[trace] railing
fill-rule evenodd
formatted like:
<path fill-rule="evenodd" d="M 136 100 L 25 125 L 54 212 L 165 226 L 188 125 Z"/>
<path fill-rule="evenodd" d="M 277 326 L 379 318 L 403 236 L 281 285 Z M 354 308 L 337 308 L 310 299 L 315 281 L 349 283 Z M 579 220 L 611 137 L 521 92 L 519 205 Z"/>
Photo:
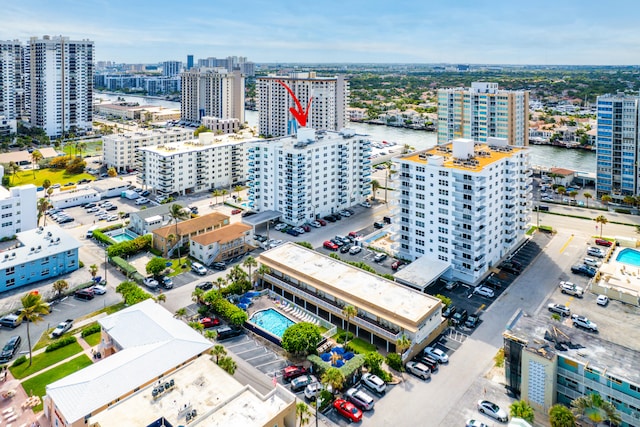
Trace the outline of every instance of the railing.
<path fill-rule="evenodd" d="M 298 296 L 302 293 L 306 299 L 319 306 L 324 308 L 328 311 L 341 317 L 343 316 L 341 308 L 323 300 L 298 287 L 289 284 L 271 275 L 265 275 L 265 279 L 274 283 Z M 394 342 L 401 336 L 400 332 L 394 334 L 366 320 L 359 317 L 355 317 L 350 320 L 351 323 L 365 328 L 373 332 Z"/>

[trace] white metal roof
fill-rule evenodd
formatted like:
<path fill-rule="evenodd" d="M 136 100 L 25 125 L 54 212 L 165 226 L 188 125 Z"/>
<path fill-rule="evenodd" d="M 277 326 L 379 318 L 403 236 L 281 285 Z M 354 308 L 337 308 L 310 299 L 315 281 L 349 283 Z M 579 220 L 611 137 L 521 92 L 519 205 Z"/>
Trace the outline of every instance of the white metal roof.
<path fill-rule="evenodd" d="M 439 277 L 450 267 L 450 263 L 443 261 L 430 258 L 426 256 L 422 256 L 394 274 L 394 278 L 400 283 L 419 289 L 423 291 L 431 283 Z"/>
<path fill-rule="evenodd" d="M 183 322 L 173 318 L 172 314 L 152 300 L 147 300 L 99 320 L 102 327 L 123 349 L 119 352 L 47 386 L 47 394 L 55 403 L 57 408 L 70 423 L 75 422 L 93 411 L 118 398 L 191 358 L 204 352 L 212 347 L 212 343 Z"/>

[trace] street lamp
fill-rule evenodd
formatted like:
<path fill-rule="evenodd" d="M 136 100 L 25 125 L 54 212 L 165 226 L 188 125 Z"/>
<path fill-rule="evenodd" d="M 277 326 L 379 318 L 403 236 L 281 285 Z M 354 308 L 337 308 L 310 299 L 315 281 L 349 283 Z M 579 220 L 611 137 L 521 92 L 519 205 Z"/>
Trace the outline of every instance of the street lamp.
<path fill-rule="evenodd" d="M 315 391 L 315 421 L 316 427 L 318 427 L 318 406 L 319 408 L 321 402 L 321 398 L 318 394 L 321 389 L 319 386 Z"/>

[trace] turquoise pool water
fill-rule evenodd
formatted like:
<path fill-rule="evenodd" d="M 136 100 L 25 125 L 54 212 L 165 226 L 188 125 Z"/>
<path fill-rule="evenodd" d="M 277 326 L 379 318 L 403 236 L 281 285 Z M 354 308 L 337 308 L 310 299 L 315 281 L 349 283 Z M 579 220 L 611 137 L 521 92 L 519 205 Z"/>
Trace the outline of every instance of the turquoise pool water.
<path fill-rule="evenodd" d="M 616 261 L 638 267 L 640 267 L 640 251 L 628 248 L 624 248 L 626 249 L 621 250 L 617 256 Z"/>
<path fill-rule="evenodd" d="M 137 236 L 127 230 L 123 231 L 125 232 L 115 232 L 120 234 L 108 234 L 115 242 L 119 243 L 125 241 L 130 241 L 136 238 Z"/>
<path fill-rule="evenodd" d="M 273 335 L 281 338 L 287 328 L 295 324 L 293 321 L 272 308 L 263 310 L 254 313 L 249 320 L 252 323 L 269 332 Z"/>

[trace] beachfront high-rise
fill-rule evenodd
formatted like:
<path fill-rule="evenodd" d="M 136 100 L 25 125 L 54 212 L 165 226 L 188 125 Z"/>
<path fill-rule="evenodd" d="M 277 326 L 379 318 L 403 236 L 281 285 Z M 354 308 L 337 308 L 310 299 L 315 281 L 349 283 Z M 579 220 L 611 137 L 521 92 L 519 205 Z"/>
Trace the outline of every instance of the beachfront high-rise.
<path fill-rule="evenodd" d="M 221 119 L 229 119 L 234 118 L 239 119 L 240 123 L 244 123 L 244 104 L 245 78 L 240 70 L 229 71 L 221 68 L 193 68 L 181 74 L 181 121 L 198 124 L 203 116 L 212 116 Z"/>
<path fill-rule="evenodd" d="M 414 260 L 423 256 L 450 264 L 450 277 L 472 284 L 476 283 L 495 265 L 512 250 L 524 240 L 530 218 L 531 206 L 531 173 L 527 148 L 508 146 L 506 139 L 488 138 L 487 143 L 476 143 L 472 140 L 460 139 L 425 150 L 394 158 L 399 191 L 394 221 L 395 242 L 394 247 L 401 259 Z"/>
<path fill-rule="evenodd" d="M 22 44 L 17 40 L 12 41 L 0 41 L 0 115 L 9 120 L 14 120 L 22 115 L 23 102 L 22 77 Z"/>
<path fill-rule="evenodd" d="M 344 76 L 326 77 L 318 77 L 315 72 L 299 72 L 281 76 L 273 75 L 257 78 L 259 125 L 260 134 L 270 137 L 277 137 L 295 134 L 296 124 L 294 119 L 290 112 L 290 108 L 298 108 L 286 89 L 279 81 L 285 83 L 292 91 L 300 102 L 303 109 L 307 108 L 308 100 L 313 97 L 307 126 L 319 130 L 339 131 L 348 124 L 347 112 L 349 88 L 349 83 Z"/>
<path fill-rule="evenodd" d="M 62 36 L 44 36 L 43 38 L 31 37 L 24 51 L 25 77 L 25 102 L 30 114 L 31 125 L 44 129 L 47 135 L 53 138 L 58 137 L 70 132 L 81 134 L 92 129 L 92 116 L 94 57 L 94 42 L 89 40 L 74 41 Z"/>
<path fill-rule="evenodd" d="M 638 124 L 639 105 L 640 97 L 633 95 L 618 94 L 614 95 L 607 94 L 598 97 L 597 101 L 596 168 L 596 189 L 598 198 L 604 195 L 619 196 L 620 200 L 627 195 L 636 195 L 640 190 L 640 184 L 638 178 L 639 169 L 637 164 L 638 156 L 639 129 Z"/>
<path fill-rule="evenodd" d="M 478 142 L 486 142 L 488 137 L 507 138 L 509 145 L 517 146 L 527 146 L 529 142 L 529 92 L 518 90 L 500 90 L 497 83 L 473 82 L 471 88 L 450 88 L 438 90 L 438 144 L 445 144 L 455 139 L 462 138 L 472 139 Z"/>

